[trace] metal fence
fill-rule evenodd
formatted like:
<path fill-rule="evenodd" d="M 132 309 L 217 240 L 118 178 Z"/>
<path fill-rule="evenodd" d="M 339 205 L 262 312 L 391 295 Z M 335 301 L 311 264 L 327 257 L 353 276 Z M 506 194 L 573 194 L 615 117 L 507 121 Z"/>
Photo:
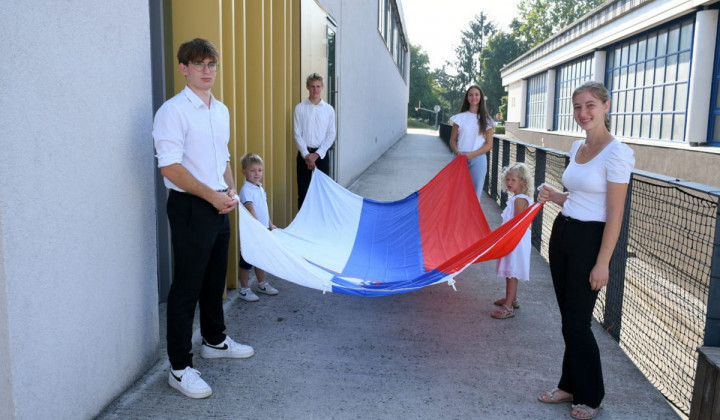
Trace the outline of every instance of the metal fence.
<path fill-rule="evenodd" d="M 681 412 L 689 415 L 697 361 L 696 349 L 701 345 L 720 346 L 720 278 L 720 229 L 718 209 L 719 193 L 715 188 L 636 170 L 630 181 L 622 230 L 610 267 L 610 280 L 608 286 L 601 290 L 594 312 L 595 317 L 658 390 Z M 494 148 L 489 154 L 488 174 L 485 189 L 500 206 L 505 206 L 507 195 L 502 190 L 501 168 L 515 162 L 525 162 L 535 174 L 535 187 L 544 182 L 562 190 L 561 176 L 569 161 L 568 153 L 495 136 Z M 552 224 L 560 207 L 549 203 L 537 216 L 532 227 L 532 244 L 547 259 L 549 238 Z"/>

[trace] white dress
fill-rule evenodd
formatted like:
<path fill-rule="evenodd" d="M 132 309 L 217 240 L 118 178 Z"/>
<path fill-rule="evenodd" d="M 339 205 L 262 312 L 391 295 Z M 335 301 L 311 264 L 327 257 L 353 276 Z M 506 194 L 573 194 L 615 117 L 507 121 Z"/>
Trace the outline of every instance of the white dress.
<path fill-rule="evenodd" d="M 496 274 L 501 277 L 511 278 L 514 277 L 525 281 L 529 280 L 531 243 L 530 230 L 529 228 L 514 250 L 509 254 L 497 261 L 496 270 Z M 506 206 L 502 213 L 503 224 L 514 217 L 514 201 L 519 198 L 523 198 L 527 200 L 529 205 L 533 204 L 533 199 L 524 194 L 518 194 L 509 198 Z"/>

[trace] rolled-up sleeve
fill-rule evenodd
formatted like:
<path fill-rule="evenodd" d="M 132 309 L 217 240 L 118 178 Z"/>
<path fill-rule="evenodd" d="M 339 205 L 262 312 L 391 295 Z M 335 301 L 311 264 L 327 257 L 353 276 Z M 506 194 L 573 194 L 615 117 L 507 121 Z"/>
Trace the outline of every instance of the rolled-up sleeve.
<path fill-rule="evenodd" d="M 152 134 L 156 151 L 156 156 L 158 160 L 158 167 L 162 168 L 177 163 L 182 163 L 184 148 L 183 124 L 182 119 L 178 111 L 175 107 L 164 104 L 157 112 L 154 121 Z"/>

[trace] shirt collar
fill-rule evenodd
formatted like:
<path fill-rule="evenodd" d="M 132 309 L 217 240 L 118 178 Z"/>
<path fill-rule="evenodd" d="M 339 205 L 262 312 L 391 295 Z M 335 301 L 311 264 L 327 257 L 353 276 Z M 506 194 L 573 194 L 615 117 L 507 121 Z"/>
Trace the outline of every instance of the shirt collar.
<path fill-rule="evenodd" d="M 186 85 L 182 92 L 185 94 L 185 95 L 196 108 L 202 107 L 206 105 L 202 99 Z M 210 97 L 210 105 L 212 105 L 215 100 L 214 96 L 211 92 Z"/>
<path fill-rule="evenodd" d="M 307 99 L 306 100 L 307 104 L 313 106 L 321 106 L 325 104 L 325 102 L 321 97 L 321 99 L 317 104 L 313 104 L 310 100 L 309 98 Z"/>

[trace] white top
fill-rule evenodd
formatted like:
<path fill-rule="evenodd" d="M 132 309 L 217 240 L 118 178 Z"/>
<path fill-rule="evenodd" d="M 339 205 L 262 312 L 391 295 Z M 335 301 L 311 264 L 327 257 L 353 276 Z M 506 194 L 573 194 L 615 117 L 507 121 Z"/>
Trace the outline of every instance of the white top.
<path fill-rule="evenodd" d="M 632 149 L 618 140 L 613 140 L 589 162 L 579 165 L 575 160 L 578 149 L 583 144 L 585 140 L 578 140 L 573 143 L 570 154 L 570 163 L 563 173 L 562 181 L 569 193 L 561 211 L 563 215 L 582 221 L 594 221 L 605 222 L 607 218 L 607 182 L 621 183 L 628 184 L 635 162 Z"/>
<path fill-rule="evenodd" d="M 335 112 L 332 106 L 322 100 L 317 104 L 313 104 L 308 98 L 295 107 L 294 116 L 294 138 L 299 151 L 304 158 L 309 154 L 308 148 L 316 148 L 321 159 L 325 157 L 327 151 L 332 145 L 335 139 L 336 134 L 335 119 Z"/>
<path fill-rule="evenodd" d="M 244 205 L 250 201 L 253 205 L 258 221 L 265 227 L 270 228 L 270 220 L 268 207 L 266 193 L 261 184 L 259 185 L 255 185 L 250 182 L 245 181 L 239 193 L 240 203 Z"/>
<path fill-rule="evenodd" d="M 530 227 L 528 228 L 520 241 L 514 250 L 509 254 L 496 261 L 496 275 L 508 278 L 516 278 L 519 280 L 529 280 L 530 267 L 531 239 Z M 533 203 L 532 198 L 524 194 L 518 194 L 510 197 L 507 202 L 506 206 L 501 215 L 504 224 L 516 216 L 514 213 L 514 203 L 516 199 L 522 198 L 528 201 L 528 206 Z"/>
<path fill-rule="evenodd" d="M 223 177 L 230 157 L 228 146 L 230 135 L 229 111 L 226 106 L 211 95 L 210 108 L 187 85 L 182 91 L 164 103 L 156 113 L 152 133 L 157 154 L 158 167 L 163 167 L 178 163 L 182 164 L 196 179 L 214 190 L 223 190 L 229 188 Z M 182 192 L 183 190 L 166 178 L 164 182 L 166 187 Z"/>
<path fill-rule="evenodd" d="M 475 151 L 481 148 L 485 143 L 484 133 L 479 133 L 477 114 L 467 111 L 451 116 L 450 120 L 453 124 L 458 125 L 458 140 L 457 138 L 458 151 L 462 153 Z M 486 131 L 492 129 L 494 126 L 494 121 L 488 116 L 486 126 Z"/>

